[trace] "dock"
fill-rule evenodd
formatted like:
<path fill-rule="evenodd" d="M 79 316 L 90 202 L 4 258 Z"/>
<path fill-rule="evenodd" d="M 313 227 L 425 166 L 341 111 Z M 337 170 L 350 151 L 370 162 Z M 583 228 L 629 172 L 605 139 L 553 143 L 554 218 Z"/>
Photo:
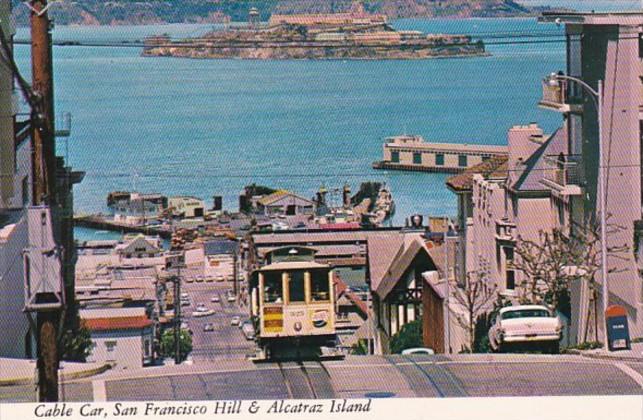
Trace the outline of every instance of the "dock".
<path fill-rule="evenodd" d="M 386 138 L 383 147 L 383 160 L 374 162 L 373 169 L 386 169 L 412 171 L 447 173 L 458 173 L 489 159 L 496 156 L 508 156 L 508 147 L 501 145 L 491 145 L 427 142 L 419 135 L 401 135 Z"/>
<path fill-rule="evenodd" d="M 101 230 L 121 232 L 124 233 L 142 233 L 148 235 L 157 235 L 164 239 L 171 239 L 172 235 L 172 231 L 171 227 L 155 226 L 137 226 L 115 221 L 111 219 L 97 215 L 91 215 L 87 216 L 74 216 L 74 225 L 77 226 Z"/>

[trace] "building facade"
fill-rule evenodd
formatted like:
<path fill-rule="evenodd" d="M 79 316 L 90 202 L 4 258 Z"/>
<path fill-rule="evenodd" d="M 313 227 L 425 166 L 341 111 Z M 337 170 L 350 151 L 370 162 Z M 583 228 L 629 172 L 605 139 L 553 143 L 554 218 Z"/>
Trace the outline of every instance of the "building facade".
<path fill-rule="evenodd" d="M 81 321 L 90 332 L 92 344 L 92 350 L 87 359 L 88 362 L 114 364 L 117 369 L 134 369 L 152 363 L 154 359 L 154 324 L 146 315 L 145 308 L 112 308 L 110 309 L 93 309 L 80 311 Z"/>
<path fill-rule="evenodd" d="M 604 166 L 608 259 L 608 303 L 623 305 L 628 313 L 631 335 L 639 338 L 643 333 L 643 285 L 640 274 L 641 263 L 638 257 L 642 208 L 641 127 L 643 103 L 641 34 L 643 30 L 643 13 L 553 13 L 543 15 L 541 21 L 565 23 L 567 40 L 567 74 L 585 83 L 590 89 L 598 90 L 599 80 L 604 84 L 601 94 L 602 111 L 599 116 L 597 98 L 582 88 L 581 84 L 561 77 L 549 77 L 543 83 L 543 98 L 539 105 L 561 113 L 563 120 L 561 127 L 549 136 L 534 124 L 513 127 L 508 133 L 507 175 L 494 178 L 485 173 L 469 174 L 471 190 L 453 191 L 459 194 L 459 229 L 465 232 L 465 258 L 458 262 L 464 271 L 485 271 L 503 296 L 515 300 L 521 295 L 520 286 L 525 275 L 514 268 L 516 242 L 520 239 L 540 242 L 539 234 L 557 229 L 569 236 L 595 228 L 600 220 L 599 166 Z M 588 321 L 588 305 L 592 305 L 585 282 L 571 281 L 571 311 L 568 328 L 569 343 L 587 339 L 581 332 Z M 599 312 L 598 337 L 602 337 L 603 317 Z M 599 290 L 603 281 L 599 271 L 596 278 Z M 603 150 L 603 161 L 599 160 L 600 145 Z M 599 309 L 605 297 L 599 295 Z M 622 250 L 617 256 L 613 249 Z"/>
<path fill-rule="evenodd" d="M 507 147 L 503 146 L 425 142 L 421 136 L 413 135 L 401 135 L 387 138 L 383 146 L 383 160 L 374 164 L 374 168 L 410 170 L 433 172 L 458 173 L 495 157 L 507 156 Z"/>

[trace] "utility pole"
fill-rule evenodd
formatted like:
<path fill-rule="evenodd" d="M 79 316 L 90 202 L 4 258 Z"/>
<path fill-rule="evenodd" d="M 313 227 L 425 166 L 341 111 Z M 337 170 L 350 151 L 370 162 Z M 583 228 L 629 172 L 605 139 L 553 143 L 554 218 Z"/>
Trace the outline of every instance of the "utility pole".
<path fill-rule="evenodd" d="M 175 355 L 175 364 L 177 365 L 181 363 L 180 356 L 180 336 L 181 314 L 181 301 L 180 297 L 181 293 L 181 265 L 179 265 L 177 274 L 174 278 L 175 307 L 174 314 L 174 333 Z"/>
<path fill-rule="evenodd" d="M 238 252 L 235 244 L 235 248 L 233 252 L 233 291 L 234 295 L 238 298 L 239 297 L 238 292 L 238 266 L 237 268 L 238 262 Z"/>
<path fill-rule="evenodd" d="M 35 97 L 35 105 L 32 109 L 31 116 L 33 151 L 33 195 L 35 204 L 55 205 L 56 170 L 53 86 L 53 73 L 50 22 L 48 17 L 46 0 L 31 0 L 32 73 L 32 86 Z"/>
<path fill-rule="evenodd" d="M 30 5 L 31 10 L 32 76 L 32 86 L 34 94 L 34 105 L 31 112 L 33 173 L 33 204 L 51 206 L 56 205 L 56 169 L 53 94 L 52 54 L 50 24 L 47 12 L 47 0 L 31 0 Z M 38 374 L 38 399 L 42 402 L 58 402 L 58 377 L 59 357 L 57 345 L 57 327 L 61 314 L 60 309 L 37 312 L 37 336 L 38 358 L 37 362 Z"/>

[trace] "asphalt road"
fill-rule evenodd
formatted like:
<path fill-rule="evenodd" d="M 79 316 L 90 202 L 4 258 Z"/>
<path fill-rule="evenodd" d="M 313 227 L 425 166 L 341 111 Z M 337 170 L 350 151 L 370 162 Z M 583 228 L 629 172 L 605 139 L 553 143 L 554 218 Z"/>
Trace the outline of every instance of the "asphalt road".
<path fill-rule="evenodd" d="M 182 293 L 188 293 L 192 305 L 181 307 L 182 318 L 193 332 L 193 350 L 190 356 L 194 363 L 198 364 L 204 361 L 215 361 L 223 359 L 245 359 L 246 355 L 252 353 L 254 349 L 254 342 L 247 340 L 238 326 L 233 326 L 229 323 L 234 316 L 239 316 L 242 321 L 248 318 L 248 308 L 242 308 L 235 302 L 228 302 L 226 292 L 232 289 L 232 284 L 228 282 L 194 283 L 182 283 Z M 198 303 L 202 303 L 209 309 L 214 310 L 214 314 L 204 317 L 193 317 Z M 213 323 L 214 331 L 204 331 L 204 326 L 209 323 Z M 210 302 L 213 296 L 219 297 L 219 302 Z"/>
<path fill-rule="evenodd" d="M 147 368 L 136 371 L 112 371 L 96 377 L 63 384 L 61 394 L 66 401 L 111 400 L 176 400 L 326 398 L 399 397 L 449 397 L 593 395 L 643 395 L 643 362 L 621 362 L 590 359 L 571 355 L 484 355 L 418 356 L 408 357 L 394 356 L 350 356 L 343 360 L 318 362 L 262 363 L 257 364 L 241 359 L 224 359 L 184 365 Z M 0 387 L 0 401 L 34 401 L 33 387 L 21 386 L 17 387 Z"/>

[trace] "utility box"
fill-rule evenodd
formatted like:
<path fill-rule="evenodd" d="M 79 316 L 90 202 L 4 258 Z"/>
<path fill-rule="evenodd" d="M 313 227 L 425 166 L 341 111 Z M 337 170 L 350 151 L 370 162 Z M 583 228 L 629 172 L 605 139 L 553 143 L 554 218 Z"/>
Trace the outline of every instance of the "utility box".
<path fill-rule="evenodd" d="M 607 308 L 605 315 L 606 325 L 607 331 L 608 347 L 610 351 L 621 350 L 627 350 L 631 349 L 631 344 L 628 325 L 627 315 L 625 310 L 622 306 L 616 305 L 612 305 Z"/>
<path fill-rule="evenodd" d="M 62 264 L 61 252 L 54 239 L 51 209 L 47 206 L 28 207 L 27 212 L 28 244 L 23 251 L 25 304 L 25 311 L 36 311 L 59 310 L 64 304 L 64 290 L 61 269 Z"/>

